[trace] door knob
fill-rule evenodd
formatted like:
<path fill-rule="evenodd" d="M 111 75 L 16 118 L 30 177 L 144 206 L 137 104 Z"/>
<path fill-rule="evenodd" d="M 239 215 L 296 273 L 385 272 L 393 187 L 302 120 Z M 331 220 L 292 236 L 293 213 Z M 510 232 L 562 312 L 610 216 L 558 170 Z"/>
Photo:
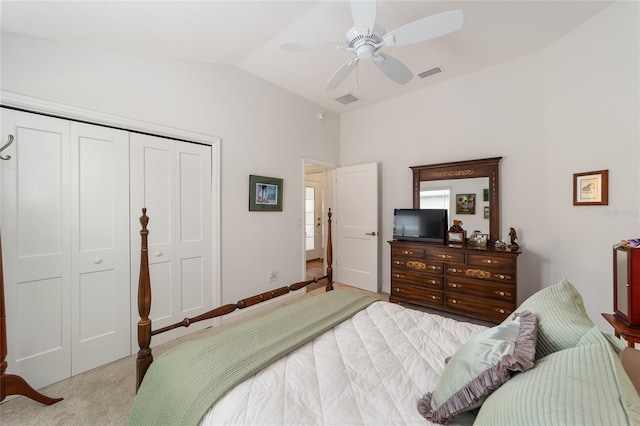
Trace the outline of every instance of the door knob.
<path fill-rule="evenodd" d="M 373 232 L 367 233 L 365 233 L 365 235 L 376 236 L 376 232 L 374 230 Z"/>

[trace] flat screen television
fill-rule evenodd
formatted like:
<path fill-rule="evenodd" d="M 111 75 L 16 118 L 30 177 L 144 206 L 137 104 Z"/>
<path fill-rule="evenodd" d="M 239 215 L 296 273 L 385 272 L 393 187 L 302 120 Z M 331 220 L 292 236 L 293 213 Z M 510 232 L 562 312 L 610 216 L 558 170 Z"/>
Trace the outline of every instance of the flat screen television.
<path fill-rule="evenodd" d="M 446 235 L 448 227 L 448 215 L 446 209 L 394 209 L 394 221 L 393 238 L 397 240 L 406 241 L 418 241 L 440 243 L 444 244 L 446 241 Z"/>

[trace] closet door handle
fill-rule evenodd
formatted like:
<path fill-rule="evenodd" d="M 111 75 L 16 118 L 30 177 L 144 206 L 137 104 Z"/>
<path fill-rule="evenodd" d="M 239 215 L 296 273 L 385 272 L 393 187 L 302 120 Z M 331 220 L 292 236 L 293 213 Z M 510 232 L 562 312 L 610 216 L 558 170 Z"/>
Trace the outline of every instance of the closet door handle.
<path fill-rule="evenodd" d="M 374 230 L 373 232 L 367 233 L 365 233 L 365 235 L 376 236 L 376 232 Z"/>
<path fill-rule="evenodd" d="M 160 257 L 162 254 L 162 252 L 158 251 L 157 251 L 153 254 L 157 257 Z"/>
<path fill-rule="evenodd" d="M 98 265 L 98 264 L 102 263 L 102 258 L 98 257 L 97 256 L 94 260 L 94 264 Z"/>

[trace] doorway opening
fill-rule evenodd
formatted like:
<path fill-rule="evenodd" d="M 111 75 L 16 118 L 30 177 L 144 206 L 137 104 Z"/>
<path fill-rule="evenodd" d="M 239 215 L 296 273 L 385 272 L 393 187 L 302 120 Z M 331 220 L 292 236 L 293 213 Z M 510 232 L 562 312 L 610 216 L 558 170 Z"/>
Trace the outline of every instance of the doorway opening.
<path fill-rule="evenodd" d="M 326 199 L 327 171 L 329 167 L 325 165 L 312 162 L 304 161 L 304 215 L 303 215 L 305 262 L 305 279 L 311 279 L 324 275 L 325 266 L 324 261 L 324 257 L 326 242 L 327 213 L 328 209 Z"/>

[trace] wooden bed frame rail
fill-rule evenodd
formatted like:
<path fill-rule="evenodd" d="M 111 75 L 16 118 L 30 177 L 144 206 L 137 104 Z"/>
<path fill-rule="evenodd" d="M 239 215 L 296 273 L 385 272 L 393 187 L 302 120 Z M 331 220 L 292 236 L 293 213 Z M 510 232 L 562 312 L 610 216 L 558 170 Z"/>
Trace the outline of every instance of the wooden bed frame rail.
<path fill-rule="evenodd" d="M 140 317 L 138 324 L 138 340 L 139 348 L 136 369 L 136 393 L 139 388 L 146 372 L 153 361 L 152 351 L 150 345 L 152 336 L 181 327 L 188 327 L 193 323 L 226 315 L 238 309 L 243 309 L 306 287 L 311 284 L 317 283 L 326 279 L 327 283 L 325 287 L 326 292 L 333 290 L 332 256 L 332 240 L 331 233 L 332 213 L 330 208 L 328 214 L 327 244 L 326 251 L 327 269 L 325 275 L 309 280 L 297 282 L 285 287 L 279 288 L 243 299 L 234 304 L 223 305 L 200 315 L 191 318 L 187 318 L 174 324 L 152 331 L 152 321 L 149 317 L 151 306 L 151 288 L 148 258 L 148 231 L 147 227 L 149 220 L 146 214 L 146 208 L 143 208 L 140 220 L 142 228 L 140 232 L 141 238 L 141 250 L 140 271 L 138 289 L 138 309 Z"/>

